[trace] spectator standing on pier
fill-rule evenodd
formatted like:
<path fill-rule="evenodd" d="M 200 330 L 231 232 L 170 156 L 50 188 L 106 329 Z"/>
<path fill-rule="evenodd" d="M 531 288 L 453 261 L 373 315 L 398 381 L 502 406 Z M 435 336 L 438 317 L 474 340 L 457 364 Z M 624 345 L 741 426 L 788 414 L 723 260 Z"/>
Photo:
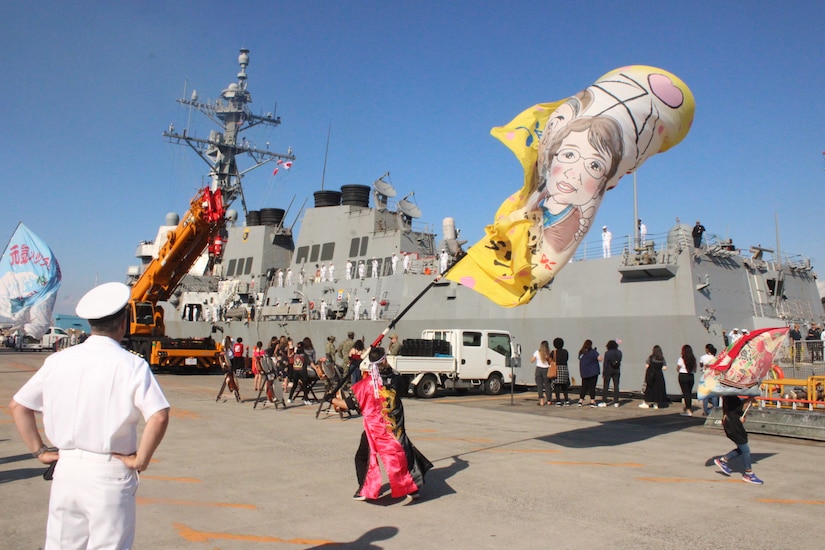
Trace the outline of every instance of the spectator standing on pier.
<path fill-rule="evenodd" d="M 238 337 L 236 341 L 233 346 L 233 366 L 236 371 L 241 370 L 243 374 L 246 369 L 244 354 L 244 348 L 243 341 L 242 337 Z"/>
<path fill-rule="evenodd" d="M 741 456 L 745 472 L 742 475 L 742 480 L 747 483 L 760 485 L 764 482 L 753 473 L 747 432 L 744 426 L 747 411 L 754 398 L 741 399 L 737 396 L 730 396 L 726 395 L 722 397 L 723 415 L 722 423 L 726 436 L 738 446 L 725 455 L 714 459 L 714 463 L 724 475 L 730 476 L 732 471 L 727 462 L 737 456 Z M 747 403 L 748 409 L 744 408 Z"/>
<path fill-rule="evenodd" d="M 263 372 L 260 364 L 260 360 L 265 354 L 262 342 L 258 340 L 252 351 L 252 372 L 254 376 L 254 391 L 259 391 L 263 386 Z"/>
<path fill-rule="evenodd" d="M 556 398 L 556 406 L 570 406 L 569 391 L 570 381 L 571 383 L 568 364 L 569 358 L 569 352 L 564 347 L 564 340 L 558 337 L 553 340 L 554 351 L 553 352 L 557 365 L 557 375 L 553 383 L 553 388 Z M 561 396 L 562 391 L 566 400 L 562 403 Z"/>
<path fill-rule="evenodd" d="M 545 406 L 552 401 L 552 381 L 548 376 L 548 371 L 550 366 L 551 354 L 548 342 L 545 340 L 540 343 L 539 347 L 535 352 L 529 361 L 536 364 L 535 373 L 535 380 L 537 385 L 538 399 L 537 406 Z"/>
<path fill-rule="evenodd" d="M 362 379 L 360 367 L 363 358 L 364 348 L 363 341 L 359 339 L 355 341 L 352 347 L 349 351 L 349 367 L 352 371 L 351 378 L 351 383 L 354 384 Z"/>
<path fill-rule="evenodd" d="M 334 366 L 336 365 L 336 361 L 335 357 L 336 353 L 335 341 L 336 337 L 330 334 L 327 339 L 325 346 L 325 356 L 330 365 Z"/>
<path fill-rule="evenodd" d="M 595 397 L 597 380 L 600 373 L 600 360 L 602 359 L 598 352 L 593 346 L 591 340 L 587 338 L 584 342 L 578 354 L 580 370 L 580 374 L 582 378 L 578 406 L 583 406 L 584 398 L 588 394 L 590 397 L 589 406 L 596 407 Z"/>
<path fill-rule="evenodd" d="M 663 371 L 667 369 L 667 364 L 659 345 L 654 345 L 651 355 L 647 359 L 645 375 L 645 379 L 644 402 L 639 405 L 640 408 L 651 408 L 658 409 L 660 404 L 664 403 L 666 399 L 666 389 L 664 375 Z"/>
<path fill-rule="evenodd" d="M 681 350 L 681 354 L 677 362 L 678 380 L 682 394 L 684 407 L 681 416 L 692 416 L 692 397 L 693 387 L 695 379 L 694 374 L 696 370 L 697 361 L 690 345 L 684 345 Z"/>
<path fill-rule="evenodd" d="M 713 344 L 709 343 L 705 347 L 705 354 L 699 358 L 699 364 L 703 372 L 707 369 L 715 362 L 717 350 Z M 711 410 L 719 406 L 719 396 L 710 394 L 702 399 L 703 411 L 704 416 L 708 416 Z"/>
<path fill-rule="evenodd" d="M 394 333 L 390 335 L 390 344 L 388 347 L 388 355 L 399 355 L 402 347 L 401 343 L 398 342 L 398 335 Z"/>
<path fill-rule="evenodd" d="M 606 345 L 606 351 L 604 356 L 603 371 L 602 375 L 603 379 L 603 385 L 602 402 L 598 404 L 601 407 L 606 407 L 608 402 L 608 394 L 611 380 L 613 384 L 613 407 L 619 407 L 619 390 L 620 370 L 622 359 L 622 352 L 618 349 L 620 344 L 615 340 L 610 340 Z"/>

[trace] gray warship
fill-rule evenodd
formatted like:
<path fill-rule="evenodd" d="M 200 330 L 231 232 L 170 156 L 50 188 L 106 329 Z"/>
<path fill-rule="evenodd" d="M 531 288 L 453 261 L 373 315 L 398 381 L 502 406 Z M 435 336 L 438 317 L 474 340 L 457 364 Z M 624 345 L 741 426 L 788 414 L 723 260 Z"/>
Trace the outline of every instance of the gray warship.
<path fill-rule="evenodd" d="M 823 322 L 825 317 L 811 261 L 801 256 L 790 256 L 762 246 L 741 246 L 707 233 L 701 247 L 694 246 L 690 225 L 676 223 L 666 234 L 614 238 L 610 257 L 603 257 L 601 242 L 583 242 L 570 264 L 527 305 L 504 309 L 472 290 L 436 276 L 463 254 L 462 242 L 453 217 L 443 220 L 440 233 L 421 221 L 427 206 L 416 204 L 412 190 L 401 199 L 387 172 L 371 185 L 349 184 L 313 192 L 314 204 L 296 212 L 271 206 L 250 211 L 242 200 L 242 212 L 227 210 L 222 246 L 208 248 L 163 307 L 168 337 L 241 337 L 250 348 L 259 340 L 266 345 L 273 336 L 309 337 L 320 352 L 331 335 L 340 343 L 350 331 L 369 344 L 416 296 L 421 298 L 394 326 L 401 340 L 418 338 L 424 329 L 492 329 L 510 332 L 523 355 L 510 371 L 517 385 L 534 385 L 534 367 L 528 360 L 541 341 L 562 337 L 571 355 L 571 374 L 578 379 L 575 354 L 587 338 L 601 351 L 608 340 L 617 340 L 623 353 L 621 388 L 630 392 L 642 388 L 646 360 L 655 344 L 661 345 L 667 359 L 674 365 L 684 344 L 690 344 L 699 356 L 708 342 L 723 350 L 726 331 Z M 179 100 L 223 125 L 221 130 L 199 139 L 188 130 L 164 132 L 169 141 L 190 145 L 208 165 L 214 186 L 229 186 L 242 198 L 242 178 L 252 169 L 272 161 L 294 160 L 291 150 L 283 156 L 256 149 L 241 134 L 257 124 L 281 120 L 248 113 L 245 71 L 249 52 L 243 50 L 241 79 L 226 89 L 234 101 L 211 104 Z M 167 231 L 178 223 L 169 215 L 154 239 L 138 245 L 140 265 L 129 267 L 128 278 L 134 281 L 157 253 Z M 251 158 L 252 167 L 242 167 Z"/>

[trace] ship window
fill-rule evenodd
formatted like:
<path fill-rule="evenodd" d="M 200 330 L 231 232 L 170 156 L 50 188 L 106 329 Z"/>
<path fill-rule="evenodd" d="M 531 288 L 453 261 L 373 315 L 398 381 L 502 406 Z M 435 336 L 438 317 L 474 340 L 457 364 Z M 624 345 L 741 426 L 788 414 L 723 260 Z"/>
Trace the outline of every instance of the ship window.
<path fill-rule="evenodd" d="M 234 275 L 236 263 L 236 259 L 233 259 L 229 260 L 225 275 L 226 277 L 230 277 Z"/>
<path fill-rule="evenodd" d="M 318 261 L 319 253 L 320 249 L 320 245 L 316 244 L 312 245 L 310 255 L 309 261 L 314 262 Z"/>
<path fill-rule="evenodd" d="M 781 295 L 783 291 L 783 281 L 779 281 L 778 283 L 776 279 L 767 279 L 766 282 L 768 287 L 769 295 L 774 296 Z"/>
<path fill-rule="evenodd" d="M 349 253 L 349 257 L 353 258 L 358 256 L 359 254 L 359 246 L 360 242 L 359 238 L 353 238 L 351 241 L 350 249 Z"/>
<path fill-rule="evenodd" d="M 252 256 L 247 258 L 246 267 L 244 273 L 245 275 L 249 275 L 252 269 L 253 260 Z"/>
<path fill-rule="evenodd" d="M 369 239 L 367 236 L 365 236 L 361 238 L 360 254 L 359 252 L 360 257 L 361 256 L 365 256 L 367 252 L 367 247 Z"/>
<path fill-rule="evenodd" d="M 243 272 L 245 260 L 244 258 L 242 258 L 238 259 L 236 274 L 240 276 Z"/>
<path fill-rule="evenodd" d="M 463 344 L 464 346 L 479 347 L 481 346 L 481 332 L 462 332 Z"/>
<path fill-rule="evenodd" d="M 384 268 L 381 273 L 386 276 L 387 275 L 391 275 L 391 268 L 392 270 L 391 261 L 391 257 L 385 257 L 383 260 L 383 266 Z"/>
<path fill-rule="evenodd" d="M 505 356 L 510 356 L 510 337 L 506 334 L 498 334 L 490 333 L 488 336 L 488 345 L 489 349 Z"/>
<path fill-rule="evenodd" d="M 297 251 L 295 263 L 299 265 L 305 263 L 307 260 L 308 252 L 309 248 L 307 246 L 299 247 Z"/>
<path fill-rule="evenodd" d="M 321 254 L 320 260 L 323 262 L 332 260 L 334 254 L 335 242 L 330 242 L 322 245 Z"/>

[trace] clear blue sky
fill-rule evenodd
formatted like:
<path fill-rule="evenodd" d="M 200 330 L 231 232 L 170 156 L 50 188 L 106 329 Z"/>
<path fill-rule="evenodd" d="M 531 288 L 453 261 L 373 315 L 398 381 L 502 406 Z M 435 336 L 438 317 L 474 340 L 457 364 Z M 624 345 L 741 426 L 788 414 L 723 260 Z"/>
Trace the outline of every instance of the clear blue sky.
<path fill-rule="evenodd" d="M 501 201 L 522 185 L 519 162 L 488 132 L 533 104 L 571 96 L 613 68 L 629 64 L 655 65 L 675 73 L 690 86 L 698 103 L 693 129 L 681 145 L 648 161 L 638 172 L 640 214 L 651 233 L 664 233 L 678 217 L 692 225 L 699 218 L 711 233 L 732 237 L 738 246 L 776 246 L 775 214 L 779 216 L 782 251 L 808 255 L 823 270 L 825 243 L 820 225 L 824 171 L 825 3 L 804 1 L 576 2 L 307 1 L 77 2 L 16 2 L 5 5 L 0 31 L 4 133 L 0 155 L 5 212 L 0 221 L 0 238 L 8 240 L 19 220 L 50 244 L 62 267 L 64 279 L 55 312 L 72 313 L 78 298 L 98 281 L 123 280 L 139 241 L 153 238 L 167 211 L 182 212 L 207 175 L 207 167 L 189 148 L 165 143 L 160 134 L 171 123 L 184 128 L 188 112 L 174 101 L 183 95 L 184 81 L 204 99 L 214 98 L 236 77 L 238 49 L 250 48 L 249 86 L 258 115 L 276 108 L 284 124 L 273 130 L 245 135 L 282 153 L 291 145 L 297 158 L 292 171 L 275 176 L 265 167 L 244 178 L 249 208 L 284 207 L 296 197 L 287 221 L 292 222 L 303 199 L 320 189 L 328 127 L 331 131 L 325 189 L 351 183 L 368 184 L 388 170 L 401 196 L 413 190 L 424 220 L 440 230 L 442 217 L 452 216 L 470 243 L 478 239 Z M 594 225 L 609 225 L 615 237 L 632 233 L 632 179 L 627 177 L 607 195 Z M 204 136 L 209 127 L 201 122 L 195 128 Z"/>

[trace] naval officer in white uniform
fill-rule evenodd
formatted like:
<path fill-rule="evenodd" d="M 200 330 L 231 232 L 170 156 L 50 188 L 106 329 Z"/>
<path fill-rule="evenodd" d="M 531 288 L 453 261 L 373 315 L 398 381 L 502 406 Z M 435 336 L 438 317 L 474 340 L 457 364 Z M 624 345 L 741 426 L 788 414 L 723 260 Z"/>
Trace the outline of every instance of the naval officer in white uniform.
<path fill-rule="evenodd" d="M 126 331 L 129 288 L 121 283 L 106 283 L 91 290 L 77 304 L 76 315 L 89 320 L 92 334 L 85 342 L 49 356 L 39 370 L 14 396 L 9 408 L 25 444 L 42 463 L 49 464 L 58 459 L 51 488 L 45 550 L 92 548 L 128 549 L 134 545 L 138 472 L 146 469 L 167 428 L 170 406 L 145 360 L 123 349 L 119 343 Z M 59 450 L 54 452 L 45 445 L 36 425 L 35 412 L 42 412 L 46 438 Z M 147 423 L 138 444 L 137 429 L 142 415 Z"/>

